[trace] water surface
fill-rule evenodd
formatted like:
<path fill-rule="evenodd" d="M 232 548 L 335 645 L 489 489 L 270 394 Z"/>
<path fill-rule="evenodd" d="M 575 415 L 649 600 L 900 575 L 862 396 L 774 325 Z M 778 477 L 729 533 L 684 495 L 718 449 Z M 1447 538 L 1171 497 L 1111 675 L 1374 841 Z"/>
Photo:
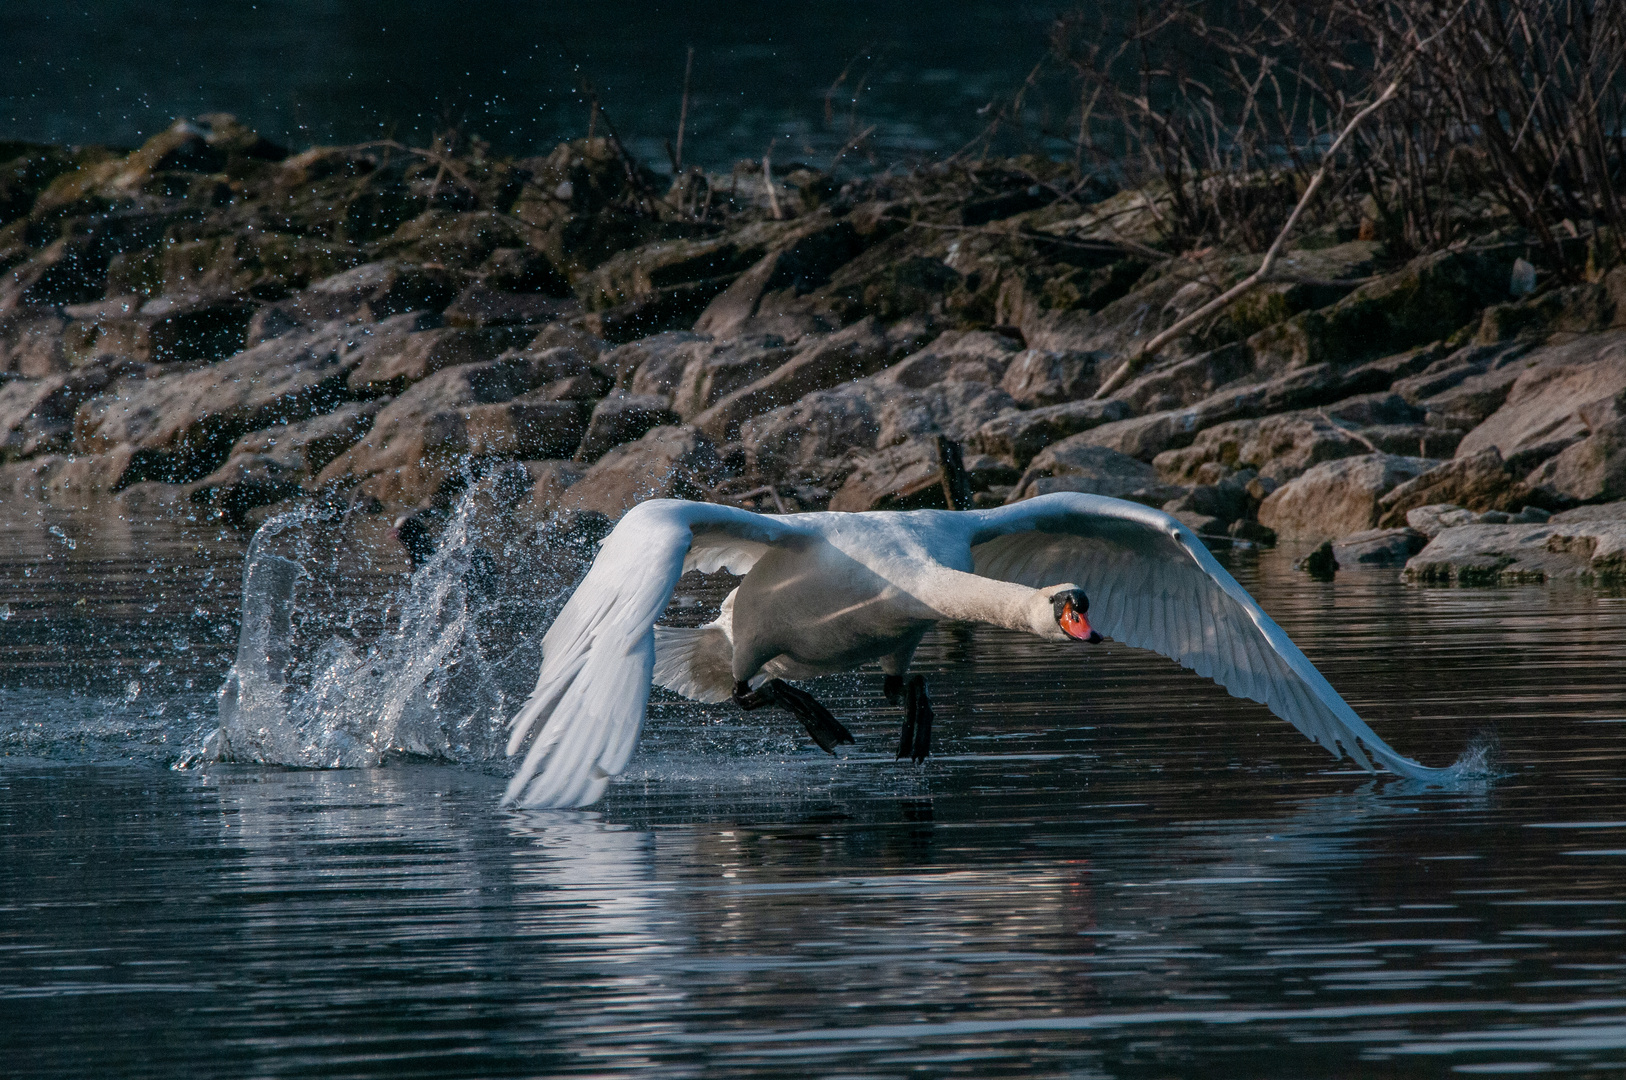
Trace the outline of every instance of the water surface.
<path fill-rule="evenodd" d="M 634 765 L 589 812 L 510 812 L 495 807 L 505 776 L 495 762 L 329 770 L 168 767 L 211 726 L 214 691 L 233 649 L 238 542 L 205 530 L 129 526 L 122 537 L 66 515 L 0 530 L 0 777 L 0 1040 L 10 1076 L 1090 1076 L 1616 1075 L 1626 1066 L 1626 707 L 1626 599 L 1586 589 L 1421 590 L 1378 571 L 1314 585 L 1291 570 L 1292 551 L 1231 557 L 1232 569 L 1381 734 L 1404 752 L 1441 765 L 1485 733 L 1498 739 L 1501 780 L 1446 792 L 1349 770 L 1267 714 L 1156 658 L 1110 645 L 1088 653 L 989 630 L 949 628 L 929 636 L 919 659 L 938 707 L 937 753 L 922 770 L 891 761 L 898 714 L 880 703 L 875 674 L 814 684 L 859 740 L 839 762 L 818 753 L 787 719 L 659 700 Z"/>

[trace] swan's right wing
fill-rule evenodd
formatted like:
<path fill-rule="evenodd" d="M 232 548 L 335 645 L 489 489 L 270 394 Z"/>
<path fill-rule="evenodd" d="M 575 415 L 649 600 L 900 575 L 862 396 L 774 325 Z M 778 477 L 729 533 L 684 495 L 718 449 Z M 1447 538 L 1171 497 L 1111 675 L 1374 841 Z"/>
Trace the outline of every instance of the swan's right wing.
<path fill-rule="evenodd" d="M 532 740 L 521 765 L 508 786 L 503 803 L 529 807 L 583 806 L 598 800 L 610 778 L 620 773 L 631 758 L 645 715 L 655 657 L 654 622 L 668 604 L 679 576 L 689 567 L 745 573 L 767 548 L 802 534 L 793 522 L 720 505 L 653 499 L 629 510 L 602 544 L 592 567 L 543 638 L 543 661 L 534 692 L 512 722 L 507 751 L 512 756 Z"/>
<path fill-rule="evenodd" d="M 972 549 L 977 574 L 1040 588 L 1071 581 L 1089 596 L 1089 623 L 1108 637 L 1167 656 L 1222 685 L 1234 695 L 1261 702 L 1317 744 L 1370 770 L 1374 758 L 1394 773 L 1418 779 L 1447 779 L 1453 770 L 1429 768 L 1398 753 L 1371 730 L 1288 637 L 1208 551 L 1194 533 L 1168 514 L 1126 501 L 1086 494 L 1056 493 L 994 510 L 975 512 Z"/>

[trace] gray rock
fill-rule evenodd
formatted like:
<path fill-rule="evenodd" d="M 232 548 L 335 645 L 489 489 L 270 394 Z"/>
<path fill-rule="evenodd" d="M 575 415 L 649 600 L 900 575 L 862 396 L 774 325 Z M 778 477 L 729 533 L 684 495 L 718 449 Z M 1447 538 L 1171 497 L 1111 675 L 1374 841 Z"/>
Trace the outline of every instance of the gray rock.
<path fill-rule="evenodd" d="M 1428 537 L 1413 528 L 1401 528 L 1368 530 L 1346 536 L 1334 543 L 1333 553 L 1340 566 L 1346 569 L 1368 567 L 1400 567 L 1428 544 Z"/>
<path fill-rule="evenodd" d="M 1585 522 L 1626 521 L 1626 501 L 1617 501 L 1609 503 L 1575 508 L 1552 516 L 1550 520 L 1555 524 L 1567 525 Z"/>
<path fill-rule="evenodd" d="M 925 389 L 947 382 L 970 382 L 999 387 L 1021 346 L 1012 339 L 999 334 L 980 331 L 973 332 L 949 331 L 939 336 L 928 345 L 874 376 L 876 383 L 912 389 Z"/>
<path fill-rule="evenodd" d="M 550 350 L 539 357 L 516 352 L 482 364 L 467 364 L 445 369 L 414 384 L 379 412 L 368 435 L 324 468 L 311 486 L 341 490 L 355 500 L 375 500 L 389 507 L 424 506 L 469 457 L 491 456 L 530 458 L 560 457 L 574 449 L 585 430 L 586 416 L 581 402 L 531 399 L 530 392 L 550 384 L 556 370 Z"/>
<path fill-rule="evenodd" d="M 676 498 L 699 499 L 717 480 L 721 468 L 714 444 L 700 432 L 691 426 L 668 426 L 648 431 L 640 440 L 617 447 L 598 460 L 558 501 L 562 511 L 596 511 L 616 520 L 637 503 L 653 498 Z"/>
<path fill-rule="evenodd" d="M 1406 564 L 1405 577 L 1412 581 L 1469 585 L 1503 584 L 1567 579 L 1612 582 L 1626 580 L 1626 522 L 1606 520 L 1537 523 L 1533 524 L 1474 524 L 1444 530 Z"/>
<path fill-rule="evenodd" d="M 729 394 L 696 418 L 694 424 L 716 440 L 737 437 L 742 424 L 751 418 L 799 400 L 812 393 L 878 372 L 898 360 L 916 351 L 932 337 L 929 322 L 918 318 L 908 319 L 884 329 L 874 318 L 868 318 L 840 332 L 802 344 L 794 357 L 772 373 Z"/>
<path fill-rule="evenodd" d="M 443 317 L 448 325 L 468 327 L 512 326 L 531 326 L 571 317 L 580 313 L 581 308 L 574 298 L 561 298 L 533 292 L 510 292 L 494 288 L 482 281 L 466 286 L 444 310 Z"/>
<path fill-rule="evenodd" d="M 1513 476 L 1493 446 L 1469 457 L 1458 457 L 1442 463 L 1396 487 L 1384 495 L 1380 503 L 1381 516 L 1378 523 L 1384 527 L 1396 527 L 1406 524 L 1409 511 L 1419 507 L 1441 503 L 1453 503 L 1475 511 L 1513 511 L 1521 508 L 1530 500 L 1531 492 Z"/>
<path fill-rule="evenodd" d="M 1524 483 L 1554 501 L 1591 502 L 1626 498 L 1626 417 L 1593 428 L 1588 436 L 1576 442 L 1540 465 L 1526 476 Z"/>
<path fill-rule="evenodd" d="M 575 462 L 591 464 L 616 446 L 636 440 L 652 429 L 672 425 L 679 419 L 669 408 L 666 398 L 649 395 L 614 393 L 603 399 L 593 409 L 587 430 L 574 456 Z"/>
<path fill-rule="evenodd" d="M 1153 462 L 1160 475 L 1172 483 L 1193 483 L 1201 466 L 1217 463 L 1233 467 L 1244 466 L 1256 469 L 1260 475 L 1278 482 L 1290 481 L 1320 463 L 1372 452 L 1366 441 L 1344 427 L 1317 413 L 1299 412 L 1219 424 L 1201 431 L 1189 447 L 1160 453 Z"/>
<path fill-rule="evenodd" d="M 482 329 L 426 328 L 424 318 L 409 313 L 386 321 L 375 327 L 361 326 L 349 328 L 346 332 L 361 352 L 346 384 L 360 397 L 402 393 L 407 387 L 439 371 L 456 366 L 490 361 L 508 350 L 526 346 L 535 335 L 529 327 L 495 327 Z"/>
<path fill-rule="evenodd" d="M 633 393 L 663 392 L 670 395 L 673 411 L 685 420 L 694 418 L 725 396 L 779 369 L 794 356 L 794 349 L 775 339 L 764 341 L 738 341 L 697 343 L 676 352 L 689 355 L 678 373 L 675 384 L 658 391 L 642 370 L 633 382 Z"/>
<path fill-rule="evenodd" d="M 68 371 L 77 355 L 65 337 L 71 320 L 57 306 L 21 306 L 8 311 L 0 311 L 0 373 L 11 373 L 30 378 L 39 378 Z"/>
<path fill-rule="evenodd" d="M 1259 507 L 1258 520 L 1278 533 L 1283 539 L 1322 540 L 1350 535 L 1379 526 L 1379 500 L 1391 490 L 1439 465 L 1438 461 L 1384 454 L 1367 454 L 1320 464 L 1270 494 Z"/>
<path fill-rule="evenodd" d="M 117 357 L 106 357 L 64 373 L 40 379 L 21 379 L 0 383 L 0 460 L 25 457 L 54 450 L 67 450 L 71 441 L 74 414 L 83 402 L 108 389 L 118 379 L 140 379 L 152 374 L 153 369 L 135 361 Z"/>
<path fill-rule="evenodd" d="M 334 321 L 375 322 L 411 311 L 441 312 L 457 293 L 450 273 L 444 269 L 394 261 L 369 262 L 311 284 L 306 290 L 255 311 L 247 329 L 247 342 L 251 345 L 299 329 Z"/>
<path fill-rule="evenodd" d="M 323 468 L 368 432 L 378 411 L 389 402 L 385 399 L 379 401 L 348 403 L 325 415 L 293 424 L 274 426 L 242 437 L 233 446 L 226 462 L 211 474 L 189 486 L 188 493 L 193 502 L 214 507 L 235 524 L 242 525 L 248 511 L 298 495 Z"/>
<path fill-rule="evenodd" d="M 1076 401 L 1010 414 L 988 422 L 977 429 L 970 439 L 970 446 L 984 453 L 1006 458 L 1023 467 L 1048 445 L 1107 423 L 1128 419 L 1130 408 L 1125 402 L 1110 399 L 1100 401 L 1088 400 Z M 1004 385 L 1008 392 L 1009 379 Z"/>
<path fill-rule="evenodd" d="M 861 457 L 841 487 L 832 497 L 828 508 L 833 511 L 850 512 L 881 510 L 949 509 L 943 470 L 935 439 L 918 438 L 897 446 L 889 446 Z"/>
<path fill-rule="evenodd" d="M 1544 346 L 1525 355 L 1520 366 L 1524 369 L 1510 386 L 1505 402 L 1462 440 L 1456 455 L 1465 459 L 1494 447 L 1504 460 L 1525 456 L 1519 463 L 1525 470 L 1539 463 L 1527 452 L 1549 447 L 1553 455 L 1592 433 L 1581 413 L 1590 406 L 1606 404 L 1626 390 L 1626 330 L 1584 336 L 1563 343 Z"/>
<path fill-rule="evenodd" d="M 1183 493 L 1183 489 L 1160 483 L 1154 470 L 1143 462 L 1105 447 L 1082 441 L 1083 436 L 1074 436 L 1048 448 L 1035 458 L 1024 474 L 1010 500 L 1014 502 L 1057 491 L 1074 491 L 1130 499 L 1159 507 Z"/>
<path fill-rule="evenodd" d="M 1031 408 L 1043 408 L 1067 402 L 1077 402 L 1093 393 L 1102 380 L 1101 366 L 1110 358 L 1106 355 L 1094 352 L 1053 351 L 1029 349 L 1019 353 L 1012 358 L 1002 381 L 1002 388 L 1021 404 Z"/>

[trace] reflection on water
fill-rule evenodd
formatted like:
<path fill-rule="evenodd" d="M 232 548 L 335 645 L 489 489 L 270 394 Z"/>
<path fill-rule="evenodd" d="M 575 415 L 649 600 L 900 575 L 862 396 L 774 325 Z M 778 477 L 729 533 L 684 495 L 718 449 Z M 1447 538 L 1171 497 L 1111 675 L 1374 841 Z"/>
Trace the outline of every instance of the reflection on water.
<path fill-rule="evenodd" d="M 1350 771 L 1264 713 L 1159 660 L 1110 646 L 1087 665 L 1060 666 L 1055 648 L 996 631 L 953 629 L 930 637 L 920 661 L 939 704 L 941 754 L 921 770 L 889 760 L 897 720 L 871 675 L 826 680 L 820 691 L 858 736 L 856 752 L 832 762 L 783 721 L 661 700 L 635 766 L 592 812 L 499 812 L 502 776 L 478 767 L 403 764 L 374 770 L 163 769 L 180 749 L 112 733 L 152 692 L 124 701 L 124 666 L 181 663 L 166 635 L 194 617 L 183 607 L 97 607 L 86 651 L 106 649 L 117 675 L 61 684 L 30 621 L 73 606 L 67 595 L 5 578 L 16 617 L 1 623 L 0 772 L 0 1038 L 15 1076 L 1028 1076 L 1105 1077 L 1497 1074 L 1610 1075 L 1626 1067 L 1626 711 L 1622 702 L 1626 600 L 1585 590 L 1420 590 L 1378 573 L 1309 584 L 1284 552 L 1237 561 L 1236 572 L 1386 739 L 1428 763 L 1450 761 L 1480 728 L 1495 729 L 1503 778 L 1449 793 Z M 209 697 L 172 681 L 135 729 L 154 738 L 174 714 L 202 715 Z"/>

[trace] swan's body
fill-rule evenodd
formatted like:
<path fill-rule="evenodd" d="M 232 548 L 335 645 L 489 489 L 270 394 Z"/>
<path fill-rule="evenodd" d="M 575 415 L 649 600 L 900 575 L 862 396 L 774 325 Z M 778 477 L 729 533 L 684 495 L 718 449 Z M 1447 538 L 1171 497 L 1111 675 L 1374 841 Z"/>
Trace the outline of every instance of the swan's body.
<path fill-rule="evenodd" d="M 1166 514 L 1131 502 L 1064 492 L 993 510 L 769 516 L 711 504 L 654 499 L 631 510 L 604 542 L 595 563 L 543 640 L 544 659 L 536 689 L 513 721 L 508 753 L 516 753 L 536 734 L 504 800 L 523 806 L 577 806 L 592 803 L 631 759 L 652 681 L 695 700 L 785 705 L 797 712 L 822 746 L 851 739 L 836 721 L 828 742 L 794 704 L 772 699 L 772 688 L 812 701 L 776 680 L 808 678 L 879 661 L 893 695 L 923 634 L 940 620 L 977 621 L 1028 632 L 1049 640 L 1098 639 L 1089 625 L 1120 641 L 1164 654 L 1242 696 L 1259 701 L 1334 754 L 1421 780 L 1447 775 L 1396 753 L 1367 726 L 1189 530 Z M 727 570 L 744 578 L 713 623 L 695 630 L 654 627 L 682 572 Z M 910 689 L 911 717 L 918 697 L 930 724 L 918 675 Z M 1061 604 L 1069 594 L 1082 600 L 1077 614 Z"/>

